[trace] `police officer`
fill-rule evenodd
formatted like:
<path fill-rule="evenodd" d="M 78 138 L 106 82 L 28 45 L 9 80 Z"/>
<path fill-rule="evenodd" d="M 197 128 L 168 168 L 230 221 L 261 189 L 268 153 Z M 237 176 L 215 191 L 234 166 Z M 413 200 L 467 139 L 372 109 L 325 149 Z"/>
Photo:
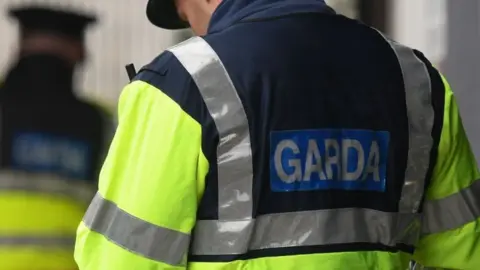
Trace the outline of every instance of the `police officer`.
<path fill-rule="evenodd" d="M 453 93 L 447 82 L 420 52 L 390 40 L 374 29 L 339 15 L 320 0 L 149 0 L 147 12 L 150 21 L 161 28 L 176 29 L 190 26 L 198 36 L 167 50 L 142 69 L 122 93 L 119 106 L 119 126 L 101 175 L 99 189 L 78 230 L 75 258 L 81 270 L 139 269 L 259 269 L 289 270 L 348 269 L 407 269 L 412 257 L 424 266 L 457 269 L 480 269 L 480 202 L 480 175 L 463 128 Z"/>
<path fill-rule="evenodd" d="M 19 21 L 21 30 L 18 59 L 14 65 L 8 72 L 0 90 L 1 155 L 0 164 L 0 207 L 2 214 L 0 225 L 0 269 L 75 269 L 76 265 L 73 259 L 73 251 L 76 228 L 95 192 L 95 184 L 105 147 L 105 139 L 108 134 L 107 126 L 108 122 L 101 110 L 94 106 L 77 99 L 74 93 L 74 70 L 85 58 L 84 35 L 85 28 L 96 21 L 92 16 L 57 10 L 39 6 L 22 6 L 10 10 L 9 14 Z"/>

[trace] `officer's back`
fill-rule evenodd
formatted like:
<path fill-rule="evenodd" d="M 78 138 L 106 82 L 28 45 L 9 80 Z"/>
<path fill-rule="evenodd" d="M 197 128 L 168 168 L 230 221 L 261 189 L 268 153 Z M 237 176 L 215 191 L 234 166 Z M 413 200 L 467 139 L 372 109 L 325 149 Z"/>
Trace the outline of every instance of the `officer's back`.
<path fill-rule="evenodd" d="M 2 141 L 9 147 L 3 147 L 1 166 L 36 172 L 45 171 L 76 179 L 94 181 L 101 162 L 99 153 L 104 150 L 103 139 L 105 132 L 105 117 L 103 112 L 97 107 L 78 99 L 74 94 L 73 83 L 73 67 L 59 56 L 43 52 L 22 56 L 7 76 L 4 86 L 0 90 L 0 103 L 2 110 Z M 53 157 L 47 157 L 48 153 L 38 149 L 34 151 L 36 143 L 44 143 L 60 151 Z M 78 156 L 72 153 L 68 154 L 69 150 L 80 151 Z M 24 142 L 33 143 L 29 146 L 20 146 Z M 69 161 L 69 157 L 73 158 L 77 156 L 81 159 Z M 35 159 L 37 164 L 31 164 L 31 159 Z M 64 166 L 60 166 L 60 161 L 64 162 Z"/>
<path fill-rule="evenodd" d="M 259 1 L 249 6 L 243 1 L 223 2 L 212 18 L 208 34 L 204 38 L 216 52 L 224 65 L 243 104 L 249 129 L 253 160 L 253 216 L 257 218 L 253 244 L 256 249 L 243 256 L 252 259 L 258 256 L 283 256 L 291 254 L 322 254 L 293 258 L 281 264 L 287 269 L 295 264 L 306 269 L 371 269 L 372 265 L 378 265 L 379 269 L 400 269 L 406 265 L 406 256 L 391 257 L 388 252 L 410 253 L 413 249 L 409 228 L 405 227 L 411 217 L 401 220 L 393 213 L 400 211 L 415 212 L 417 202 L 406 201 L 405 209 L 401 209 L 403 187 L 409 151 L 409 117 L 433 119 L 433 107 L 429 101 L 412 104 L 421 108 L 408 107 L 402 73 L 412 70 L 402 70 L 392 45 L 382 34 L 359 22 L 336 14 L 329 8 L 313 1 Z M 221 202 L 214 196 L 204 196 L 199 213 L 199 220 L 217 218 L 222 212 L 211 206 Z M 428 147 L 427 153 L 416 158 L 426 161 L 424 174 L 415 177 L 425 177 L 428 169 L 430 128 L 421 134 L 427 141 L 410 147 Z M 420 99 L 429 94 L 429 89 L 415 88 L 419 93 L 409 93 L 411 99 Z M 427 66 L 411 52 L 410 61 L 424 69 L 419 72 L 427 72 Z M 435 91 L 443 97 L 443 85 L 434 85 Z M 443 106 L 434 102 L 437 112 L 443 115 Z M 373 252 L 360 261 L 356 259 L 363 252 Z M 252 261 L 252 269 L 261 269 L 261 263 Z M 414 87 L 429 81 L 425 76 Z M 246 17 L 238 22 L 233 14 Z M 436 80 L 440 79 L 438 73 L 432 72 Z M 414 113 L 430 112 L 428 116 Z M 438 139 L 439 134 L 436 130 L 433 137 Z M 382 261 L 388 258 L 392 260 L 387 264 Z M 242 131 L 237 127 L 239 138 Z M 201 255 L 194 259 L 203 260 Z M 225 101 L 217 97 L 217 102 Z M 262 228 L 270 226 L 268 231 Z"/>
<path fill-rule="evenodd" d="M 0 269 L 75 269 L 72 252 L 76 227 L 95 191 L 96 180 L 103 156 L 105 145 L 107 119 L 99 108 L 77 99 L 74 92 L 74 74 L 78 66 L 85 58 L 84 33 L 86 26 L 94 22 L 94 17 L 37 6 L 27 6 L 12 9 L 9 14 L 20 22 L 20 42 L 17 60 L 7 73 L 0 88 L 1 157 L 0 162 L 0 207 L 5 214 L 0 225 L 0 249 L 5 252 L 0 253 Z"/>

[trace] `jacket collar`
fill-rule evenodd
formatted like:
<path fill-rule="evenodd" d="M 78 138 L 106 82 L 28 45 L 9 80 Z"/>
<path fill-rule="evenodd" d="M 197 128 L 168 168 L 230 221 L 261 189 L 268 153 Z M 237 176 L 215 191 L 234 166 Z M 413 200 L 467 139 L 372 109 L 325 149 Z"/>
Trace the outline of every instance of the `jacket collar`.
<path fill-rule="evenodd" d="M 326 4 L 324 0 L 223 0 L 213 14 L 210 23 L 208 31 L 209 34 L 221 31 L 230 26 L 238 22 L 245 20 L 258 19 L 281 16 L 298 13 L 334 13 L 334 11 Z"/>

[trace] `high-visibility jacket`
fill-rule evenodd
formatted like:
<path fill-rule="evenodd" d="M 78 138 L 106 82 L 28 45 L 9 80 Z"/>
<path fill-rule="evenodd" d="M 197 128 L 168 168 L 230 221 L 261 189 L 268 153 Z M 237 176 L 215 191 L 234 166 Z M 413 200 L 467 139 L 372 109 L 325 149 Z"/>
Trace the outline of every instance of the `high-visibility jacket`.
<path fill-rule="evenodd" d="M 480 269 L 479 223 L 480 219 L 479 203 L 480 175 L 463 129 L 454 96 L 448 84 L 421 53 L 385 38 L 377 31 L 359 23 L 334 14 L 319 1 L 241 1 L 224 1 L 213 15 L 208 36 L 193 38 L 170 49 L 141 70 L 134 80 L 124 90 L 119 101 L 119 125 L 101 174 L 98 191 L 78 229 L 75 258 L 81 270 L 166 269 L 286 270 L 295 269 L 407 269 L 410 260 L 414 259 L 425 266 L 458 269 Z"/>
<path fill-rule="evenodd" d="M 17 65 L 13 66 L 0 90 L 0 208 L 2 215 L 0 223 L 0 270 L 71 270 L 78 269 L 73 257 L 76 229 L 96 191 L 97 176 L 104 157 L 111 132 L 109 117 L 98 107 L 75 98 L 72 87 L 71 70 L 65 68 L 62 60 L 50 55 L 30 55 L 20 59 Z"/>

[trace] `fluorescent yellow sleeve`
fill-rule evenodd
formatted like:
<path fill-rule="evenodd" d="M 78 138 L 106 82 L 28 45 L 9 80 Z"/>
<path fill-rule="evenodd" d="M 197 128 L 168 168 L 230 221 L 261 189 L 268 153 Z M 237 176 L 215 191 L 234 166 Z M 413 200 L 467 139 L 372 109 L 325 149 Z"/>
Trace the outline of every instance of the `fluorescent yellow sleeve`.
<path fill-rule="evenodd" d="M 425 233 L 421 240 L 414 256 L 416 261 L 427 267 L 434 267 L 450 269 L 480 269 L 480 218 L 472 206 L 478 202 L 475 198 L 480 198 L 480 194 L 474 194 L 478 189 L 480 174 L 463 127 L 456 101 L 448 82 L 443 78 L 445 89 L 445 99 L 443 127 L 438 152 L 438 156 L 431 183 L 427 190 L 425 206 L 426 216 L 430 216 L 431 227 L 436 227 L 436 231 Z M 442 220 L 446 223 L 454 222 L 458 223 L 453 227 L 446 226 L 443 232 L 440 224 Z M 465 205 L 466 213 L 462 218 L 460 205 Z M 434 207 L 427 208 L 427 206 L 437 205 L 436 211 Z"/>
<path fill-rule="evenodd" d="M 93 202 L 77 232 L 75 258 L 81 270 L 185 269 L 186 254 L 180 264 L 170 264 L 168 260 L 163 261 L 156 258 L 169 255 L 154 253 L 161 247 L 170 252 L 175 244 L 169 242 L 175 235 L 187 240 L 196 221 L 197 206 L 204 190 L 204 181 L 208 168 L 208 162 L 201 151 L 202 135 L 201 125 L 183 110 L 180 105 L 154 86 L 141 81 L 135 81 L 127 86 L 120 97 L 119 108 L 119 125 L 100 175 L 98 197 L 102 202 L 101 211 L 115 211 L 114 214 L 99 214 L 95 217 Z M 145 244 L 156 237 L 160 240 Z M 169 236 L 160 237 L 162 233 Z"/>

